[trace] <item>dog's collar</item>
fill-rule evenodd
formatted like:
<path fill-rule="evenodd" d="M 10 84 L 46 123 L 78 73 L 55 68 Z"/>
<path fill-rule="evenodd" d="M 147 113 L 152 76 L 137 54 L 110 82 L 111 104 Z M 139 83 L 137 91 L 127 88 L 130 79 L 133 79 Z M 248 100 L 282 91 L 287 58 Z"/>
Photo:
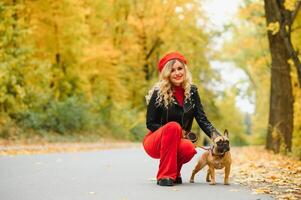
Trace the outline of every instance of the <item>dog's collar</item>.
<path fill-rule="evenodd" d="M 222 158 L 225 154 L 225 153 L 229 151 L 229 150 L 226 151 L 220 154 L 215 154 L 213 151 L 214 147 L 213 145 L 210 149 L 211 154 L 214 156 Z"/>

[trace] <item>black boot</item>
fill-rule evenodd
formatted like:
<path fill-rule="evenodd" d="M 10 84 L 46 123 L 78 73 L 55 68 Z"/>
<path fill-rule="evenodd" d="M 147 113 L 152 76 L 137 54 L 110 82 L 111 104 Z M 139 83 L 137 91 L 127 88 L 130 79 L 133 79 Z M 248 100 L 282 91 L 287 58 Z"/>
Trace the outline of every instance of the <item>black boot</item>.
<path fill-rule="evenodd" d="M 176 178 L 174 182 L 176 184 L 182 184 L 182 178 L 180 176 Z"/>
<path fill-rule="evenodd" d="M 173 186 L 173 181 L 174 183 L 173 179 L 169 178 L 161 178 L 163 179 L 159 179 L 157 182 L 158 185 L 163 186 Z"/>

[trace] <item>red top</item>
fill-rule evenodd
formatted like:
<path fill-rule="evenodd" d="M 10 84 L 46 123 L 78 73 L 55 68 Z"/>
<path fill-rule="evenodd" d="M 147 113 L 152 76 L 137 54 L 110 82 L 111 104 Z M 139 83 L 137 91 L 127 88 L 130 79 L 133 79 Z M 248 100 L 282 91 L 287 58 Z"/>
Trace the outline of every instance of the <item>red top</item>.
<path fill-rule="evenodd" d="M 173 89 L 173 94 L 178 102 L 179 104 L 179 105 L 183 106 L 184 96 L 184 89 L 180 86 L 174 86 Z"/>

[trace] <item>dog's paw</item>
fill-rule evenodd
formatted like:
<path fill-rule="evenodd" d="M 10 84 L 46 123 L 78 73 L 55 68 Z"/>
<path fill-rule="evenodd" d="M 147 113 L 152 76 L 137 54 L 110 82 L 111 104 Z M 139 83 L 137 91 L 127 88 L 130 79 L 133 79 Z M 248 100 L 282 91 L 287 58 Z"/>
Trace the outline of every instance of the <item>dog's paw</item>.
<path fill-rule="evenodd" d="M 191 178 L 190 183 L 194 183 L 194 179 L 193 181 Z"/>
<path fill-rule="evenodd" d="M 208 183 L 211 185 L 215 185 L 217 183 L 213 182 Z"/>
<path fill-rule="evenodd" d="M 224 185 L 230 185 L 230 183 L 228 182 L 224 182 Z"/>

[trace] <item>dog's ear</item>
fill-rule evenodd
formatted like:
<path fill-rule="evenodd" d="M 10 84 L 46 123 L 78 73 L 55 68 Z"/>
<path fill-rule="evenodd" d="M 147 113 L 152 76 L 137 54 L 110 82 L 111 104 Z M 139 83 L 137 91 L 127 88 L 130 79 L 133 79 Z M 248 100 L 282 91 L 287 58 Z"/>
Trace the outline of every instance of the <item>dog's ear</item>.
<path fill-rule="evenodd" d="M 211 140 L 214 141 L 216 137 L 217 138 L 218 137 L 218 133 L 217 132 L 213 130 L 211 133 Z"/>
<path fill-rule="evenodd" d="M 225 129 L 224 134 L 225 137 L 229 138 L 229 134 L 227 129 Z"/>

